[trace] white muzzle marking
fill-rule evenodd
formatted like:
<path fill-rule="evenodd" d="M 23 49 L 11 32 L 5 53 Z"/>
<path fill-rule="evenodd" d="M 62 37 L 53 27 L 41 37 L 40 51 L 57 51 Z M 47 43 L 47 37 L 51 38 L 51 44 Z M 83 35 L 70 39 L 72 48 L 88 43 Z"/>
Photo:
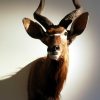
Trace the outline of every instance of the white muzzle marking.
<path fill-rule="evenodd" d="M 49 58 L 54 60 L 58 60 L 60 56 L 60 51 L 58 50 L 54 52 L 48 52 L 48 54 Z"/>

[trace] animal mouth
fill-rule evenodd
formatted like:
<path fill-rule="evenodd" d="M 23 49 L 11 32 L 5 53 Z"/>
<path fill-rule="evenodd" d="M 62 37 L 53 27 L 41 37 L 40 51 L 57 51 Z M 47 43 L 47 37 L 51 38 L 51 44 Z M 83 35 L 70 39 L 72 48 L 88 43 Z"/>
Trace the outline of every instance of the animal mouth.
<path fill-rule="evenodd" d="M 49 55 L 58 55 L 60 53 L 56 51 L 53 52 L 48 52 Z"/>
<path fill-rule="evenodd" d="M 48 52 L 48 57 L 54 60 L 58 60 L 60 56 L 60 52 L 58 51 L 54 51 L 52 52 Z"/>

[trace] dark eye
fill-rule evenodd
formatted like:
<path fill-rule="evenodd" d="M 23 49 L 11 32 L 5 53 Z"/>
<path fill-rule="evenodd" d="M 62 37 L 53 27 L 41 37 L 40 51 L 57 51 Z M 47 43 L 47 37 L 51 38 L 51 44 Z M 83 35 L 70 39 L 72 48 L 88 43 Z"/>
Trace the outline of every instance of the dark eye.
<path fill-rule="evenodd" d="M 65 32 L 64 35 L 67 36 L 68 32 Z"/>

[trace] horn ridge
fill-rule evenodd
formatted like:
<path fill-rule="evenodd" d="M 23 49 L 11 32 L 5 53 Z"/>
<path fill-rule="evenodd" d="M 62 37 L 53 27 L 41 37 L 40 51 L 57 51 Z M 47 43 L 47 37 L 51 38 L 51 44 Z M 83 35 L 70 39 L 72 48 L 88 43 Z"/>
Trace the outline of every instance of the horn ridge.
<path fill-rule="evenodd" d="M 79 0 L 72 0 L 75 7 L 77 9 L 81 8 L 81 6 L 79 2 Z"/>
<path fill-rule="evenodd" d="M 65 28 L 66 29 L 78 16 L 83 12 L 81 8 L 81 6 L 79 2 L 79 0 L 72 0 L 75 7 L 75 10 L 68 14 L 60 21 L 59 25 Z"/>
<path fill-rule="evenodd" d="M 34 13 L 33 15 L 35 20 L 36 19 L 41 25 L 43 25 L 45 29 L 47 29 L 51 26 L 53 26 L 53 24 L 49 19 L 44 16 L 41 15 L 41 13 L 43 9 L 45 4 L 45 0 L 40 0 L 40 3 L 38 7 Z"/>
<path fill-rule="evenodd" d="M 38 7 L 34 13 L 36 13 L 40 14 L 41 13 L 43 9 L 45 4 L 45 0 L 40 0 L 40 3 Z"/>

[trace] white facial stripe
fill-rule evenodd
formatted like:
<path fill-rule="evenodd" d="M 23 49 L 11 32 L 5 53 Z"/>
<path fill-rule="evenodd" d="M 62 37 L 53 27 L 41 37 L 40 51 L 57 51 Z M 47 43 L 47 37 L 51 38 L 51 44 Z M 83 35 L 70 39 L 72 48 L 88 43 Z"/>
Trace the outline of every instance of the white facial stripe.
<path fill-rule="evenodd" d="M 67 34 L 65 37 L 64 33 L 68 31 L 65 30 L 61 33 L 54 34 L 54 36 L 61 36 L 62 39 L 67 39 Z"/>
<path fill-rule="evenodd" d="M 52 34 L 49 36 L 60 36 L 62 34 L 58 33 L 56 34 Z"/>
<path fill-rule="evenodd" d="M 56 36 L 65 35 L 63 34 L 68 31 L 65 30 L 61 33 L 52 34 L 49 36 Z"/>
<path fill-rule="evenodd" d="M 58 33 L 56 34 L 53 35 L 55 36 L 60 36 L 62 34 Z"/>

